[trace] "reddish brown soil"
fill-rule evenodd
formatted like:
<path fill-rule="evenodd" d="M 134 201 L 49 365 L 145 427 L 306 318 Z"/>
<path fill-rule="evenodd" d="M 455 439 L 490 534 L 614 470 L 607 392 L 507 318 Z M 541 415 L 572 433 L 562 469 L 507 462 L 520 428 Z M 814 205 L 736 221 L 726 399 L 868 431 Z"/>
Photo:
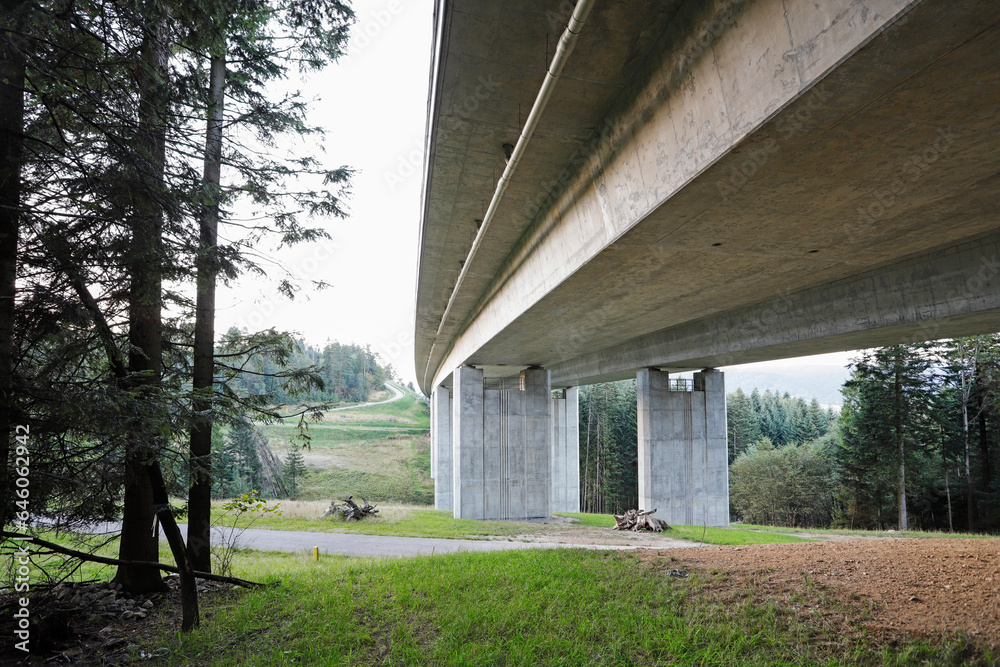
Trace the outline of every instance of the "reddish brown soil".
<path fill-rule="evenodd" d="M 934 634 L 952 631 L 962 631 L 985 643 L 1000 647 L 1000 539 L 889 539 L 744 546 L 716 546 L 643 552 L 646 559 L 672 558 L 671 567 L 712 575 L 727 575 L 737 582 L 750 578 L 778 590 L 804 589 L 812 585 L 831 591 L 840 599 L 869 601 L 874 610 L 873 627 L 893 633 Z"/>

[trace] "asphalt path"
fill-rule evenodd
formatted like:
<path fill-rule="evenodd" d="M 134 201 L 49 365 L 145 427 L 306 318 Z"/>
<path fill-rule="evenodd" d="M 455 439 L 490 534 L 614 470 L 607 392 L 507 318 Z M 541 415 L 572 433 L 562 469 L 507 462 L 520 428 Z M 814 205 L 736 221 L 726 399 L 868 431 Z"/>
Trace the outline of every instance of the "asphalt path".
<path fill-rule="evenodd" d="M 464 552 L 481 552 L 538 548 L 553 548 L 580 545 L 573 545 L 491 540 L 474 540 L 406 537 L 344 533 L 273 530 L 248 528 L 236 535 L 236 547 L 259 550 L 291 552 L 310 552 L 318 546 L 321 554 L 336 554 L 361 557 L 407 557 Z M 229 529 L 214 528 L 212 536 L 213 546 L 227 545 L 233 534 Z M 186 539 L 187 526 L 182 524 L 180 528 Z M 165 539 L 161 531 L 161 541 Z"/>
<path fill-rule="evenodd" d="M 386 386 L 394 392 L 394 395 L 390 398 L 381 401 L 364 403 L 360 404 L 337 408 L 332 408 L 324 411 L 329 412 L 355 409 L 388 403 L 398 400 L 404 396 L 404 392 L 392 384 L 387 382 Z"/>
<path fill-rule="evenodd" d="M 535 541 L 446 539 L 442 538 L 423 538 L 346 533 L 274 530 L 250 528 L 236 531 L 230 528 L 214 527 L 212 531 L 212 546 L 230 546 L 235 533 L 235 548 L 310 554 L 315 546 L 319 548 L 321 554 L 335 554 L 359 557 L 409 557 L 464 552 L 484 552 L 531 549 L 576 548 L 607 550 L 624 550 L 640 548 L 677 548 L 703 546 L 699 543 L 663 537 L 655 546 L 648 544 L 626 545 Z M 108 534 L 120 532 L 121 523 L 104 523 L 91 526 L 86 531 L 97 534 Z M 186 542 L 187 524 L 178 524 Z M 161 541 L 167 541 L 161 527 L 159 536 Z"/>

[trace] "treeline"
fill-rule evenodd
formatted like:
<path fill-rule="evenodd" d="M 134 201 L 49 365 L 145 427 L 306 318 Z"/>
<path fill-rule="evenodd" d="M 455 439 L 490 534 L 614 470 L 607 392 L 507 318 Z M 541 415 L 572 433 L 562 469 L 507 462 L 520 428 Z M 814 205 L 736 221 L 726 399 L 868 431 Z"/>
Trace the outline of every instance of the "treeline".
<path fill-rule="evenodd" d="M 767 390 L 762 394 L 755 388 L 748 397 L 740 388 L 727 395 L 727 427 L 730 464 L 753 443 L 765 438 L 778 446 L 795 443 L 808 443 L 826 434 L 835 423 L 838 414 L 831 408 L 824 410 L 815 397 L 808 405 L 804 399 L 791 397 L 787 392 L 780 396 Z"/>
<path fill-rule="evenodd" d="M 368 345 L 342 344 L 336 341 L 319 348 L 296 339 L 290 354 L 286 359 L 258 356 L 248 359 L 230 383 L 234 390 L 245 396 L 267 396 L 275 402 L 287 402 L 293 400 L 328 403 L 367 401 L 372 392 L 384 390 L 386 381 L 394 378 L 394 372 L 390 364 L 382 365 L 377 354 Z M 321 379 L 322 385 L 316 384 L 291 396 L 285 378 L 289 372 L 310 369 L 315 377 Z"/>
<path fill-rule="evenodd" d="M 582 386 L 580 393 L 580 433 L 581 511 L 599 513 L 619 512 L 638 506 L 637 419 L 637 401 L 635 380 Z M 835 424 L 836 414 L 832 409 L 823 410 L 815 398 L 809 404 L 802 399 L 755 389 L 748 395 L 739 389 L 727 395 L 727 417 L 730 463 L 754 443 L 767 439 L 780 445 L 788 443 L 808 443 L 827 434 Z"/>
<path fill-rule="evenodd" d="M 1000 528 L 1000 412 L 1000 340 L 995 334 L 935 343 L 906 344 L 864 351 L 851 363 L 851 377 L 843 386 L 844 405 L 834 431 L 807 446 L 783 445 L 763 438 L 750 445 L 731 465 L 731 499 L 735 516 L 754 523 L 881 529 L 906 529 L 994 531 Z"/>
<path fill-rule="evenodd" d="M 636 384 L 634 380 L 583 386 L 580 390 L 580 435 L 579 439 L 581 511 L 596 513 L 619 513 L 637 506 L 638 501 L 637 408 Z"/>
<path fill-rule="evenodd" d="M 282 460 L 270 448 L 267 438 L 260 429 L 247 422 L 231 427 L 225 435 L 218 428 L 213 434 L 212 449 L 217 472 L 212 489 L 213 499 L 232 498 L 257 491 L 269 498 L 298 498 L 302 483 L 308 472 L 303 456 L 295 444 L 289 448 Z"/>
<path fill-rule="evenodd" d="M 277 270 L 275 290 L 290 297 L 308 286 L 271 259 L 270 248 L 327 239 L 331 221 L 346 216 L 342 203 L 352 170 L 326 167 L 319 161 L 323 133 L 306 122 L 306 104 L 280 82 L 291 74 L 320 69 L 341 56 L 354 15 L 345 3 L 254 1 L 241 3 L 101 0 L 80 3 L 13 0 L 0 13 L 0 458 L 0 526 L 29 530 L 31 520 L 42 515 L 71 526 L 121 518 L 116 580 L 128 594 L 166 591 L 159 569 L 145 564 L 159 559 L 160 545 L 150 526 L 159 518 L 182 578 L 183 630 L 198 623 L 193 571 L 211 571 L 212 433 L 220 427 L 275 417 L 273 395 L 242 395 L 230 385 L 250 369 L 249 360 L 271 357 L 279 368 L 293 352 L 289 336 L 275 330 L 219 337 L 215 331 L 215 290 L 219 279 L 233 286 L 245 273 L 260 276 Z M 188 505 L 187 545 L 182 541 L 168 498 L 173 471 L 183 471 Z M 285 395 L 318 388 L 321 377 L 285 368 L 279 375 Z M 30 460 L 30 498 L 14 495 L 14 442 Z M 310 150 L 273 151 L 291 137 Z"/>

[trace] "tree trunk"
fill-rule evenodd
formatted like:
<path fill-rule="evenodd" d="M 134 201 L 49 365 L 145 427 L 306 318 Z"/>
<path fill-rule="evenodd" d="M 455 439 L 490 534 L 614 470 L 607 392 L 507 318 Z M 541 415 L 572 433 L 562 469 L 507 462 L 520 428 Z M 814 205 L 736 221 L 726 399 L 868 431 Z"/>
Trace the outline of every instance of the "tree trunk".
<path fill-rule="evenodd" d="M 895 360 L 894 383 L 895 411 L 894 419 L 895 423 L 895 434 L 899 456 L 898 491 L 898 530 L 903 531 L 908 530 L 908 521 L 906 501 L 906 475 L 905 452 L 905 442 L 903 430 L 903 402 L 901 372 L 902 354 L 898 353 Z"/>
<path fill-rule="evenodd" d="M 198 258 L 196 313 L 193 359 L 194 416 L 190 437 L 191 486 L 189 493 L 188 546 L 194 569 L 211 573 L 210 531 L 211 527 L 211 442 L 213 425 L 211 395 L 214 383 L 215 304 L 218 261 L 216 249 L 218 229 L 226 71 L 226 56 L 214 55 L 211 60 L 209 102 L 204 169 L 204 192 L 205 202 L 200 222 L 200 244 Z"/>
<path fill-rule="evenodd" d="M 949 529 L 949 533 L 954 533 L 953 524 L 952 506 L 948 471 L 946 467 L 945 472 L 946 493 L 947 501 L 948 519 Z"/>
<path fill-rule="evenodd" d="M 131 226 L 129 313 L 129 355 L 130 385 L 139 391 L 139 404 L 152 414 L 138 416 L 126 442 L 125 464 L 127 469 L 119 559 L 126 561 L 158 561 L 158 538 L 152 527 L 155 514 L 149 464 L 157 459 L 160 446 L 158 416 L 154 408 L 162 372 L 161 284 L 162 280 L 163 176 L 165 165 L 165 126 L 163 117 L 167 104 L 164 95 L 167 72 L 167 52 L 160 29 L 153 28 L 143 42 L 140 70 L 139 126 L 136 139 L 136 163 L 139 177 L 132 194 L 134 207 Z M 156 567 L 121 566 L 116 574 L 115 583 L 121 583 L 127 592 L 136 593 L 164 590 L 165 586 Z M 162 21 L 153 21 L 151 25 L 162 25 Z"/>
<path fill-rule="evenodd" d="M 982 467 L 982 488 L 987 489 L 991 487 L 993 480 L 993 471 L 991 457 L 991 451 L 988 428 L 985 401 L 984 397 L 980 396 L 980 404 L 978 414 L 978 422 L 979 444 L 981 453 Z"/>
<path fill-rule="evenodd" d="M 974 373 L 975 364 L 978 348 L 969 349 L 965 341 L 959 340 L 957 349 L 958 353 L 961 402 L 964 455 L 964 473 L 966 489 L 967 513 L 967 529 L 973 532 L 975 520 L 973 492 L 971 476 L 969 417 L 969 405 L 972 386 L 971 377 Z"/>
<path fill-rule="evenodd" d="M 182 608 L 182 631 L 186 633 L 200 624 L 198 605 L 197 588 L 194 569 L 186 551 L 183 538 L 174 518 L 158 461 L 154 461 L 147 467 L 147 473 L 152 485 L 152 490 L 157 516 L 163 529 L 179 570 Z"/>
<path fill-rule="evenodd" d="M 0 37 L 0 500 L 0 526 L 9 524 L 13 517 L 11 501 L 15 498 L 10 483 L 8 462 L 13 429 L 16 424 L 15 405 L 13 396 L 14 332 L 17 255 L 19 231 L 19 211 L 21 204 L 21 168 L 23 161 L 23 144 L 25 61 L 12 34 L 18 31 L 14 30 Z M 0 5 L 5 15 L 4 23 L 17 21 L 16 10 L 25 3 L 19 0 L 3 0 Z"/>
<path fill-rule="evenodd" d="M 971 477 L 970 446 L 969 421 L 968 408 L 968 393 L 964 375 L 966 370 L 962 369 L 962 414 L 964 454 L 964 468 L 966 488 L 967 504 L 967 527 L 969 531 L 974 531 L 975 520 L 973 491 Z"/>

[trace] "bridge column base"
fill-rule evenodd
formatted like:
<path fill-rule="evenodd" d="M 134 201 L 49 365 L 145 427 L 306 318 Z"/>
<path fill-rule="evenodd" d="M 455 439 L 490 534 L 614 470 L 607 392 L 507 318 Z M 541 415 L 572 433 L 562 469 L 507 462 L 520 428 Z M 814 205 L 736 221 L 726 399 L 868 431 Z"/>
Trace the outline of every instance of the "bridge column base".
<path fill-rule="evenodd" d="M 566 388 L 564 398 L 552 398 L 552 512 L 580 512 L 579 440 L 579 389 L 576 387 Z"/>
<path fill-rule="evenodd" d="M 451 394 L 447 386 L 439 386 L 433 390 L 430 403 L 431 429 L 431 476 L 434 481 L 434 509 L 453 510 L 453 493 L 452 430 L 451 426 L 452 408 Z"/>
<path fill-rule="evenodd" d="M 708 370 L 694 374 L 693 391 L 670 391 L 669 374 L 653 369 L 643 369 L 637 374 L 638 418 L 639 503 L 642 510 L 658 509 L 657 516 L 671 524 L 721 526 L 729 526 L 729 510 L 726 401 L 723 372 Z"/>
<path fill-rule="evenodd" d="M 484 385 L 482 370 L 464 365 L 454 372 L 454 391 L 452 419 L 454 488 L 453 509 L 454 517 L 488 520 L 547 518 L 551 516 L 551 433 L 552 407 L 549 370 L 531 368 L 521 372 L 517 388 L 487 389 Z"/>

